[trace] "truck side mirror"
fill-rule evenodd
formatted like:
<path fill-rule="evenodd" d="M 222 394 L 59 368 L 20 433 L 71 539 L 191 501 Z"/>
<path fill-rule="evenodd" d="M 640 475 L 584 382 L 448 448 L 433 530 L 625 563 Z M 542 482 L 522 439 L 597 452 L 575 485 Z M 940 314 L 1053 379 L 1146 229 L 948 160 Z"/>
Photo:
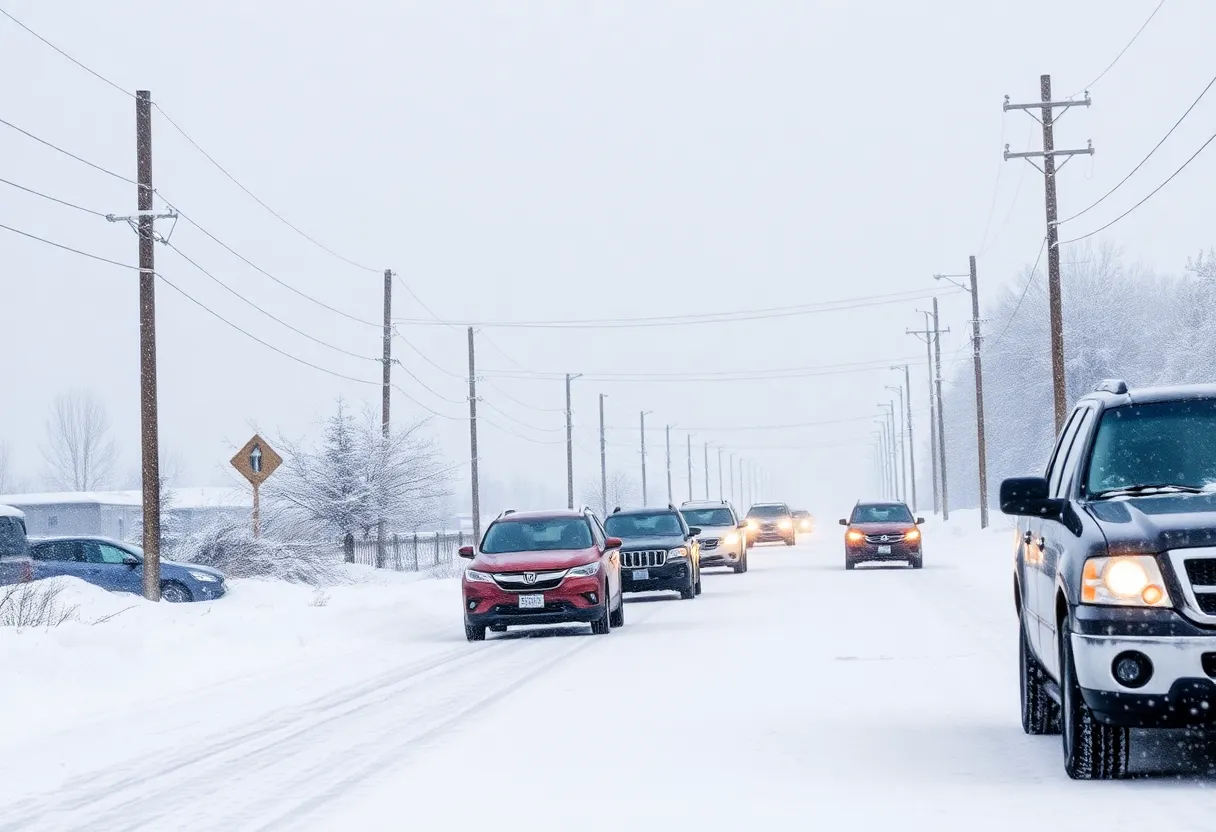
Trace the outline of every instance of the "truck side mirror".
<path fill-rule="evenodd" d="M 1049 497 L 1049 485 L 1046 479 L 1041 477 L 1008 478 L 1000 484 L 1000 508 L 1003 513 L 1016 516 L 1055 518 L 1061 517 L 1065 501 Z"/>

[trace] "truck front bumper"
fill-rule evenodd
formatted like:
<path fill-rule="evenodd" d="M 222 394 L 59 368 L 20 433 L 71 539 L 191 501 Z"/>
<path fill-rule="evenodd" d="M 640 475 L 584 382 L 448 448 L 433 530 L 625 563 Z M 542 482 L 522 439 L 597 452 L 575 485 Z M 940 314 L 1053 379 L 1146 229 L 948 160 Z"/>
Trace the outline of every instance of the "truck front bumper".
<path fill-rule="evenodd" d="M 1178 727 L 1216 724 L 1216 635 L 1190 636 L 1111 636 L 1073 633 L 1071 637 L 1076 674 L 1085 702 L 1102 722 L 1138 727 Z M 1116 664 L 1126 660 L 1135 661 L 1148 670 L 1147 680 L 1141 679 L 1127 685 L 1116 676 Z"/>

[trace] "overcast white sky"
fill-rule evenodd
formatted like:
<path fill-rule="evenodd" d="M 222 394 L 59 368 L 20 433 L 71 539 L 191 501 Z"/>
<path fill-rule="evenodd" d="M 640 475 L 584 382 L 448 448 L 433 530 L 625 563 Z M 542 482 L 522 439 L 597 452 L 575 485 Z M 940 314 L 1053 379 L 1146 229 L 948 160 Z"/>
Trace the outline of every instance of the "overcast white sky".
<path fill-rule="evenodd" d="M 2 7 L 81 61 L 128 89 L 145 88 L 186 131 L 262 199 L 327 245 L 362 264 L 395 270 L 439 317 L 457 320 L 550 320 L 687 314 L 847 299 L 931 287 L 933 271 L 965 272 L 968 254 L 980 252 L 981 294 L 993 296 L 1034 260 L 1043 232 L 1042 177 L 1022 162 L 1001 163 L 1001 147 L 1038 149 L 1037 125 L 1022 113 L 1001 114 L 1001 99 L 1037 100 L 1040 73 L 1052 72 L 1057 98 L 1078 92 L 1110 63 L 1157 5 L 1157 0 L 838 2 L 350 2 L 2 0 Z M 681 495 L 685 430 L 765 464 L 783 497 L 826 512 L 861 490 L 870 471 L 870 415 L 899 375 L 883 370 L 778 381 L 687 383 L 594 380 L 592 373 L 700 373 L 919 358 L 924 347 L 903 332 L 920 324 L 925 300 L 752 322 L 664 328 L 484 330 L 516 363 L 535 371 L 588 373 L 574 384 L 577 481 L 597 475 L 596 395 L 607 392 L 610 466 L 637 471 L 637 413 L 645 408 L 656 444 L 672 422 Z M 5 382 L 0 437 L 12 445 L 18 474 L 39 476 L 44 415 L 57 392 L 89 386 L 106 397 L 127 472 L 135 470 L 139 436 L 136 275 L 0 231 L 0 366 Z M 183 485 L 227 481 L 226 461 L 255 422 L 269 433 L 307 434 L 339 395 L 378 402 L 378 388 L 328 377 L 259 346 L 162 286 L 158 287 L 161 433 L 166 450 L 184 457 Z M 1098 155 L 1073 161 L 1060 177 L 1061 215 L 1085 206 L 1126 174 L 1210 80 L 1216 6 L 1201 0 L 1170 0 L 1120 62 L 1092 88 L 1093 108 L 1072 110 L 1056 131 L 1057 148 L 1095 143 Z M 244 195 L 156 114 L 155 186 L 216 236 L 279 278 L 357 317 L 379 320 L 382 280 L 315 249 Z M 134 104 L 0 17 L 0 117 L 108 168 L 134 177 Z M 545 445 L 482 424 L 483 478 L 543 481 L 564 502 L 563 382 L 496 378 L 480 395 L 535 431 L 489 409 L 487 417 Z M 1168 272 L 1216 240 L 1209 218 L 1214 151 L 1109 233 L 1131 258 Z M 361 356 L 379 355 L 380 333 L 314 306 L 257 274 L 183 222 L 171 238 L 189 256 L 291 325 Z M 432 429 L 453 463 L 468 457 L 465 331 L 411 324 L 402 333 L 448 375 L 396 341 L 396 355 L 445 402 L 398 370 L 399 384 L 437 412 Z M 0 177 L 106 212 L 133 213 L 136 191 L 0 126 Z M 378 382 L 379 366 L 312 343 L 257 313 L 160 246 L 157 268 L 200 301 L 283 350 L 341 373 Z M 0 223 L 133 264 L 137 245 L 132 231 L 0 185 Z M 1163 180 L 1216 129 L 1216 100 L 1205 101 L 1132 182 L 1068 231 L 1090 231 L 1120 213 Z M 954 359 L 969 310 L 965 294 L 942 298 L 945 356 Z M 479 372 L 516 367 L 482 340 Z M 844 418 L 863 420 L 800 429 L 727 429 Z M 396 315 L 421 320 L 428 315 L 397 286 Z M 424 411 L 395 394 L 394 415 L 405 420 Z M 662 482 L 662 453 L 652 448 L 652 483 Z M 913 386 L 924 405 L 922 367 Z"/>

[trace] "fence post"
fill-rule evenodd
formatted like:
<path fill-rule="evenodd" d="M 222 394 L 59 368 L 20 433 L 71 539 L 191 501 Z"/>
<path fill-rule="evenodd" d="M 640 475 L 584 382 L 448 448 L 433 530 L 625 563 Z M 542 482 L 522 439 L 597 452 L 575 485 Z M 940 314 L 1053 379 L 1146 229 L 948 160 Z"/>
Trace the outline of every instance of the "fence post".
<path fill-rule="evenodd" d="M 440 563 L 440 559 L 441 533 L 437 531 L 435 534 L 435 565 L 438 565 Z"/>
<path fill-rule="evenodd" d="M 348 531 L 345 536 L 343 543 L 344 551 L 344 559 L 346 563 L 355 563 L 355 558 L 354 552 L 355 550 L 355 543 L 353 533 Z"/>
<path fill-rule="evenodd" d="M 412 553 L 413 567 L 413 571 L 418 572 L 420 567 L 419 550 L 419 537 L 416 529 L 413 534 L 413 549 Z"/>
<path fill-rule="evenodd" d="M 399 535 L 395 532 L 392 539 L 394 559 L 394 569 L 397 571 L 402 571 L 402 563 L 401 559 Z"/>

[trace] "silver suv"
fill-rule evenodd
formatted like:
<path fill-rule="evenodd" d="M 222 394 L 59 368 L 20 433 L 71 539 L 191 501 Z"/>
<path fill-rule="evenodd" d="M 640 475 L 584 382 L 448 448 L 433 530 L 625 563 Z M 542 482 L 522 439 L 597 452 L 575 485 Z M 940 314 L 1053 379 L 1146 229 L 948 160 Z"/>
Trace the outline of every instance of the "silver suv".
<path fill-rule="evenodd" d="M 746 524 L 742 523 L 731 505 L 722 501 L 690 501 L 682 504 L 680 510 L 688 526 L 700 528 L 700 565 L 704 567 L 728 566 L 736 573 L 747 572 L 747 553 Z"/>

